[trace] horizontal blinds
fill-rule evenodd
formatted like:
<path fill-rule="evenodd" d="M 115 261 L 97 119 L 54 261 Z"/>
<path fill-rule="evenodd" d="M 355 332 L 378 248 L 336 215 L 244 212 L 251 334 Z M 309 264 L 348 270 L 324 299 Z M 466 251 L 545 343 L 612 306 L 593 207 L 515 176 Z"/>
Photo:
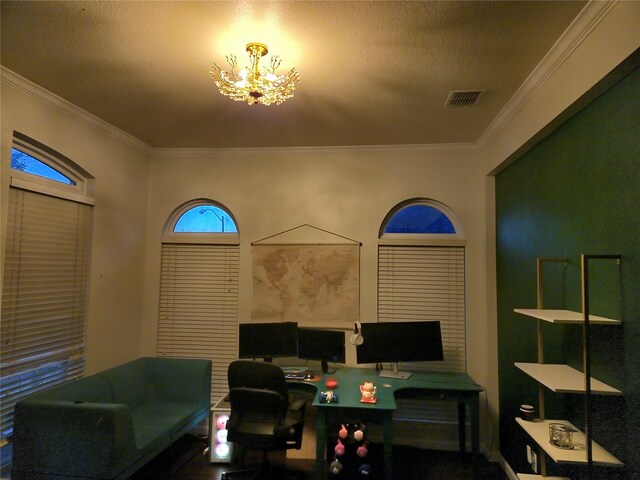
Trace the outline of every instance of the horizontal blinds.
<path fill-rule="evenodd" d="M 449 400 L 442 401 L 438 400 L 413 399 L 409 398 L 396 398 L 396 404 L 397 408 L 393 413 L 393 419 L 399 421 L 404 421 L 458 425 L 458 404 Z"/>
<path fill-rule="evenodd" d="M 3 436 L 11 434 L 14 404 L 20 399 L 30 394 L 81 377 L 84 368 L 85 332 L 87 313 L 91 245 L 92 207 L 85 204 L 15 188 L 10 188 L 5 262 L 2 297 L 0 372 L 1 427 Z"/>
<path fill-rule="evenodd" d="M 445 362 L 421 362 L 403 366 L 404 370 L 419 370 L 464 372 L 466 368 L 465 311 L 465 298 L 464 247 L 420 246 L 386 246 L 380 245 L 378 256 L 378 320 L 382 322 L 440 320 L 443 340 Z"/>
<path fill-rule="evenodd" d="M 212 402 L 227 393 L 227 368 L 230 362 L 237 358 L 238 277 L 239 273 L 239 247 L 234 245 L 176 244 L 165 243 L 162 247 L 160 299 L 157 350 L 158 356 L 178 358 L 196 358 L 209 359 L 213 361 L 212 382 Z"/>

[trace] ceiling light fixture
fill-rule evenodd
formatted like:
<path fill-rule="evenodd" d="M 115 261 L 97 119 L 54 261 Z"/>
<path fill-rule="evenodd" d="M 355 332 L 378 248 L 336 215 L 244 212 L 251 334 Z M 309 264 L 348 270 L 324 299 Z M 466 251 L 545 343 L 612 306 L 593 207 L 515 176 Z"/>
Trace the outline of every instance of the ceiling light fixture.
<path fill-rule="evenodd" d="M 235 55 L 227 55 L 226 59 L 231 68 L 230 72 L 224 71 L 215 62 L 211 67 L 210 75 L 214 80 L 221 94 L 229 97 L 235 101 L 244 101 L 251 105 L 259 104 L 268 105 L 273 103 L 280 104 L 293 96 L 296 85 L 300 80 L 300 74 L 294 66 L 287 74 L 275 74 L 281 63 L 280 56 L 271 56 L 270 67 L 260 69 L 259 64 L 260 58 L 268 54 L 268 47 L 264 44 L 255 42 L 247 44 L 246 49 L 250 57 L 251 67 L 246 67 L 236 73 L 237 59 Z"/>

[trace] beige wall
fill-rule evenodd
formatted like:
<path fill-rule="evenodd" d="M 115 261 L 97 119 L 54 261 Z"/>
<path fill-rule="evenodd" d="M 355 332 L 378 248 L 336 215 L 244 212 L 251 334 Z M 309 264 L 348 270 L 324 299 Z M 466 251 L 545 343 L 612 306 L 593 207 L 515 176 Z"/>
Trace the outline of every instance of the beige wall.
<path fill-rule="evenodd" d="M 152 353 L 154 349 L 158 296 L 160 241 L 164 224 L 172 211 L 186 201 L 201 197 L 214 199 L 228 207 L 237 220 L 241 239 L 240 321 L 250 321 L 251 291 L 251 242 L 303 224 L 309 224 L 362 242 L 361 257 L 361 320 L 372 321 L 377 318 L 376 303 L 377 241 L 378 230 L 385 215 L 399 202 L 414 197 L 427 197 L 441 201 L 453 209 L 463 223 L 467 236 L 467 255 L 469 283 L 476 286 L 481 284 L 483 258 L 483 179 L 474 174 L 471 155 L 450 149 L 437 149 L 426 147 L 383 148 L 325 148 L 188 151 L 162 151 L 153 157 L 149 183 L 149 226 L 147 244 L 147 286 L 145 303 L 143 351 Z M 476 337 L 484 331 L 484 316 L 474 313 L 485 308 L 476 287 L 469 290 L 470 334 Z"/>
<path fill-rule="evenodd" d="M 9 72 L 3 71 L 2 94 L 1 155 L 2 245 L 6 234 L 6 209 L 10 178 L 10 152 L 14 130 L 31 137 L 70 158 L 95 177 L 95 199 L 92 262 L 88 327 L 87 332 L 87 356 L 86 373 L 92 373 L 139 356 L 142 337 L 141 327 L 143 286 L 144 282 L 144 247 L 147 207 L 147 185 L 146 181 L 148 152 L 135 142 L 117 134 L 114 130 L 80 113 L 69 115 L 75 110 L 61 100 L 45 92 L 34 89 L 38 96 L 21 93 L 17 88 L 32 87 Z"/>

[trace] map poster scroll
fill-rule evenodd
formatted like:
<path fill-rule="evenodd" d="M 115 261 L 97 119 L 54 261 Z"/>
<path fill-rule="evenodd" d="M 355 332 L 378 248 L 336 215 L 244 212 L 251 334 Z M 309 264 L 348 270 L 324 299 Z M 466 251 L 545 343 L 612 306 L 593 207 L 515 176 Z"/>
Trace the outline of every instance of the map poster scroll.
<path fill-rule="evenodd" d="M 276 322 L 293 321 L 302 326 L 344 328 L 359 320 L 359 262 L 360 244 L 309 244 L 253 245 L 253 289 L 252 322 Z"/>

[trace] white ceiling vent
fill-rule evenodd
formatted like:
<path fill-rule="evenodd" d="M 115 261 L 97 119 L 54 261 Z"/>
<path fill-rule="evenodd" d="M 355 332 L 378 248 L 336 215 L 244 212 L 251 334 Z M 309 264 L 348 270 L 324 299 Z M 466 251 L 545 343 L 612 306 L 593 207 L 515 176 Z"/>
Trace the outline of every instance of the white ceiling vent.
<path fill-rule="evenodd" d="M 485 90 L 455 90 L 450 92 L 446 102 L 445 106 L 450 108 L 463 107 L 473 106 L 477 103 L 479 98 L 484 91 Z"/>

